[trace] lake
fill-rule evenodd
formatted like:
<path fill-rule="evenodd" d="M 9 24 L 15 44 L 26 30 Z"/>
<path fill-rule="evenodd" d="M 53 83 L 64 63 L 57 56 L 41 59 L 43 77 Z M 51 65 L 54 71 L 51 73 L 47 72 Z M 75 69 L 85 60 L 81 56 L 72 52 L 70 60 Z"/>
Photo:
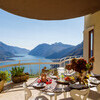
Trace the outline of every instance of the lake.
<path fill-rule="evenodd" d="M 9 59 L 13 59 L 9 62 L 6 62 L 0 63 L 0 67 L 2 65 L 12 64 L 16 64 L 20 61 L 17 60 L 25 60 L 27 61 L 22 61 L 19 63 L 27 63 L 31 62 L 29 63 L 34 62 L 39 62 L 39 59 L 41 59 L 41 62 L 53 62 L 51 60 L 43 58 L 44 57 L 38 57 L 25 54 L 19 54 L 15 55 L 20 57 L 13 57 Z M 31 74 L 35 74 L 39 72 L 39 65 L 24 65 L 19 67 L 25 67 L 25 72 L 27 72 Z M 48 64 L 43 64 L 41 65 L 40 66 L 40 70 L 42 70 L 44 66 L 46 66 L 48 70 L 49 69 L 52 67 Z M 12 67 L 7 67 L 5 68 L 1 68 L 0 70 L 4 71 L 7 70 L 10 72 L 9 69 L 10 71 Z"/>

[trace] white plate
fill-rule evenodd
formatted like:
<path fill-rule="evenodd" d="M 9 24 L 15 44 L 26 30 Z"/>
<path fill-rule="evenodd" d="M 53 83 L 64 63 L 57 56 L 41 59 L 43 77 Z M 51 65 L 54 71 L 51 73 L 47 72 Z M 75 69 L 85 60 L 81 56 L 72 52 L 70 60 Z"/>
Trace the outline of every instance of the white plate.
<path fill-rule="evenodd" d="M 92 83 L 96 84 L 100 84 L 100 81 L 98 80 L 94 80 L 96 81 L 89 81 Z"/>
<path fill-rule="evenodd" d="M 100 82 L 100 80 L 98 80 L 95 78 L 90 78 L 89 81 L 95 84 L 99 84 Z"/>
<path fill-rule="evenodd" d="M 46 86 L 46 84 L 45 83 L 41 84 L 43 83 L 38 84 L 40 83 L 35 83 L 34 82 L 33 87 L 36 87 L 41 88 Z"/>

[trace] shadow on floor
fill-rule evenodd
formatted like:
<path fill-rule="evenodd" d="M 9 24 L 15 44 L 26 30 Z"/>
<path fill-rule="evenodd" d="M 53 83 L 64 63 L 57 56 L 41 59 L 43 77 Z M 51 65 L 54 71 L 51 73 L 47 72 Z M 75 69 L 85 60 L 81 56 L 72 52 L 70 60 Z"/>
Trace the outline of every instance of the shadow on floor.
<path fill-rule="evenodd" d="M 2 93 L 12 92 L 17 91 L 24 91 L 23 85 L 23 81 L 22 83 L 10 83 L 3 87 L 5 88 L 3 90 Z M 34 88 L 29 89 L 32 90 L 34 90 Z"/>
<path fill-rule="evenodd" d="M 96 92 L 97 91 L 90 90 L 90 92 L 88 98 L 92 100 L 100 100 L 100 93 Z"/>

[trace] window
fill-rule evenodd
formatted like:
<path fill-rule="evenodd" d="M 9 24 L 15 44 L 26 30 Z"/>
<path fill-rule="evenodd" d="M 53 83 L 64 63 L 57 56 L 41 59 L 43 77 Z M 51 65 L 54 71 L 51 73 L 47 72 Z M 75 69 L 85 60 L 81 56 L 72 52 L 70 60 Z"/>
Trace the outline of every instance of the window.
<path fill-rule="evenodd" d="M 94 57 L 94 30 L 90 30 L 92 31 L 89 31 L 89 57 L 90 59 L 93 55 Z"/>

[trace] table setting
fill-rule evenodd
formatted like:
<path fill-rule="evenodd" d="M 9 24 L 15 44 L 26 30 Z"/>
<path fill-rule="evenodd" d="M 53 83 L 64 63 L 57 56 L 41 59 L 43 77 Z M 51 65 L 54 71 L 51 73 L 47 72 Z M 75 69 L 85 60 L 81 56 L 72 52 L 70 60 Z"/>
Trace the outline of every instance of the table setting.
<path fill-rule="evenodd" d="M 36 89 L 41 90 L 39 91 L 44 91 L 42 90 L 47 91 L 51 91 L 53 88 L 54 87 L 56 86 L 56 82 L 55 84 L 54 79 L 50 78 L 46 73 L 45 71 L 46 67 L 45 66 L 42 70 L 42 72 L 41 77 L 36 79 L 36 80 L 30 85 Z"/>
<path fill-rule="evenodd" d="M 49 74 L 49 76 L 46 74 L 45 69 L 46 69 L 45 66 L 43 70 L 42 68 L 42 72 L 41 77 L 36 79 L 36 80 L 32 85 L 34 88 L 44 92 L 62 93 L 64 93 L 64 97 L 66 97 L 65 94 L 66 93 L 72 90 L 73 89 L 82 90 L 90 88 L 95 87 L 99 84 L 100 84 L 100 80 L 97 79 L 93 77 L 90 76 L 92 76 L 91 74 L 93 67 L 91 64 L 92 63 L 87 63 L 86 60 L 82 59 L 82 58 L 77 60 L 77 59 L 74 58 L 72 59 L 70 64 L 66 64 L 66 65 L 65 69 L 64 67 L 58 67 L 57 69 L 57 73 L 55 76 L 53 73 Z M 69 70 L 73 70 L 74 71 L 70 71 L 72 72 L 72 74 L 70 73 L 70 76 L 69 74 L 69 72 L 67 76 L 66 70 L 67 70 L 68 73 L 68 69 Z M 60 84 L 63 87 L 59 87 Z"/>

